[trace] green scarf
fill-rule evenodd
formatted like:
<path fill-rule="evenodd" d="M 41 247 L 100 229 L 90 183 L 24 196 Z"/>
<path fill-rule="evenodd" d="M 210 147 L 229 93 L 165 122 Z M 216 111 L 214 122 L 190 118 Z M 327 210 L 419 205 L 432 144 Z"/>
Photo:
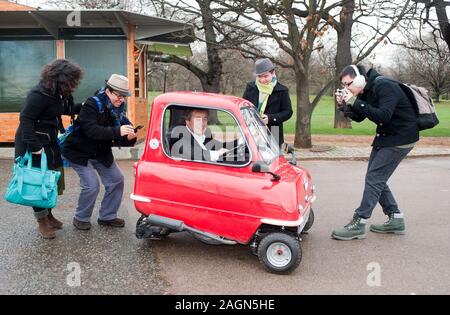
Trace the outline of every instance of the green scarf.
<path fill-rule="evenodd" d="M 277 83 L 277 79 L 274 75 L 271 82 L 267 84 L 263 84 L 256 80 L 256 85 L 257 87 L 259 92 L 258 105 L 257 109 L 261 116 L 263 114 L 267 105 L 267 102 L 269 97 L 272 93 L 274 88 Z"/>

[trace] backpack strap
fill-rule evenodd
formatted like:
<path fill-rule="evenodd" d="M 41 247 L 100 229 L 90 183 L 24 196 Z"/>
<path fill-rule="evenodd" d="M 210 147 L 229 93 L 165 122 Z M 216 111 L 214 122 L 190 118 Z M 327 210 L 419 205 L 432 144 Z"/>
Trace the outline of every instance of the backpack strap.
<path fill-rule="evenodd" d="M 379 76 L 375 78 L 374 82 L 382 80 L 389 81 L 393 83 L 396 83 L 404 93 L 412 106 L 417 116 L 418 114 L 419 116 L 419 111 L 418 107 L 417 102 L 410 88 L 408 85 L 394 79 L 383 76 Z"/>
<path fill-rule="evenodd" d="M 98 108 L 98 109 L 100 113 L 103 112 L 104 108 L 102 103 L 100 99 L 98 98 L 100 97 L 95 96 L 92 98 L 96 101 Z"/>

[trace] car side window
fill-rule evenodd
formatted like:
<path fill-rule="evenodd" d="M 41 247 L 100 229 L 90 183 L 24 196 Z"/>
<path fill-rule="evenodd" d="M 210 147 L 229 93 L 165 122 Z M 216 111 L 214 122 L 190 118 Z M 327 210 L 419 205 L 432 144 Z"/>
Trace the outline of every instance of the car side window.
<path fill-rule="evenodd" d="M 196 107 L 178 106 L 168 106 L 164 114 L 163 132 L 165 136 L 164 143 L 164 149 L 167 155 L 175 159 L 191 160 L 196 162 L 213 163 L 224 165 L 231 165 L 240 166 L 248 164 L 250 160 L 249 150 L 246 139 L 234 117 L 229 113 L 223 110 L 200 107 Z"/>

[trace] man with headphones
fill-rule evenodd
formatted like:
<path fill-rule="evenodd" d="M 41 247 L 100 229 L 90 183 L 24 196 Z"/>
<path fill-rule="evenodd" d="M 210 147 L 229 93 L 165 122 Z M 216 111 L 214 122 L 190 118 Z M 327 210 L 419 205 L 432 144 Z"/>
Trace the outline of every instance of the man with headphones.
<path fill-rule="evenodd" d="M 385 233 L 404 234 L 405 228 L 404 218 L 389 187 L 387 182 L 399 164 L 413 148 L 415 144 L 419 139 L 419 133 L 416 113 L 407 96 L 396 82 L 383 77 L 372 68 L 366 74 L 366 70 L 361 66 L 350 65 L 343 69 L 339 78 L 344 88 L 336 92 L 338 107 L 348 117 L 355 121 L 360 122 L 367 118 L 377 125 L 376 134 L 372 144 L 372 148 L 365 180 L 365 186 L 361 204 L 356 210 L 350 223 L 332 232 L 332 238 L 342 240 L 363 239 L 366 235 L 365 224 L 370 217 L 375 206 L 379 203 L 382 207 L 384 214 L 388 216 L 388 220 L 382 224 L 374 224 L 370 225 L 370 231 L 378 233 Z"/>

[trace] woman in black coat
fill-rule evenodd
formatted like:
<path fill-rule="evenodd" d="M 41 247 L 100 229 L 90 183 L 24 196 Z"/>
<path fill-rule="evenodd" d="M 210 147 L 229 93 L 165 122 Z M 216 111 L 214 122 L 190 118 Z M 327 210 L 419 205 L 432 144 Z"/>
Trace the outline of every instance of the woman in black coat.
<path fill-rule="evenodd" d="M 244 93 L 243 98 L 251 102 L 256 107 L 264 122 L 271 131 L 280 147 L 284 142 L 283 122 L 288 120 L 293 114 L 288 88 L 278 82 L 275 72 L 275 68 L 272 62 L 267 58 L 255 61 L 255 72 L 256 80 L 248 84 Z"/>
<path fill-rule="evenodd" d="M 66 60 L 60 59 L 44 67 L 41 73 L 41 78 L 39 84 L 31 89 L 27 96 L 25 105 L 20 114 L 20 123 L 16 132 L 15 139 L 15 157 L 23 156 L 27 151 L 32 153 L 33 166 L 40 167 L 40 162 L 42 150 L 46 152 L 48 163 L 48 168 L 52 170 L 59 170 L 62 174 L 58 183 L 58 194 L 61 195 L 64 188 L 64 180 L 62 162 L 60 150 L 57 142 L 58 130 L 64 131 L 61 119 L 61 114 L 69 115 L 79 112 L 81 104 L 74 105 L 71 94 L 75 91 L 83 75 L 82 69 L 77 65 Z M 61 229 L 63 224 L 52 215 L 51 209 L 46 209 L 33 207 L 34 213 L 38 223 L 38 229 L 39 233 L 42 237 L 47 239 L 55 237 L 55 229 Z"/>

